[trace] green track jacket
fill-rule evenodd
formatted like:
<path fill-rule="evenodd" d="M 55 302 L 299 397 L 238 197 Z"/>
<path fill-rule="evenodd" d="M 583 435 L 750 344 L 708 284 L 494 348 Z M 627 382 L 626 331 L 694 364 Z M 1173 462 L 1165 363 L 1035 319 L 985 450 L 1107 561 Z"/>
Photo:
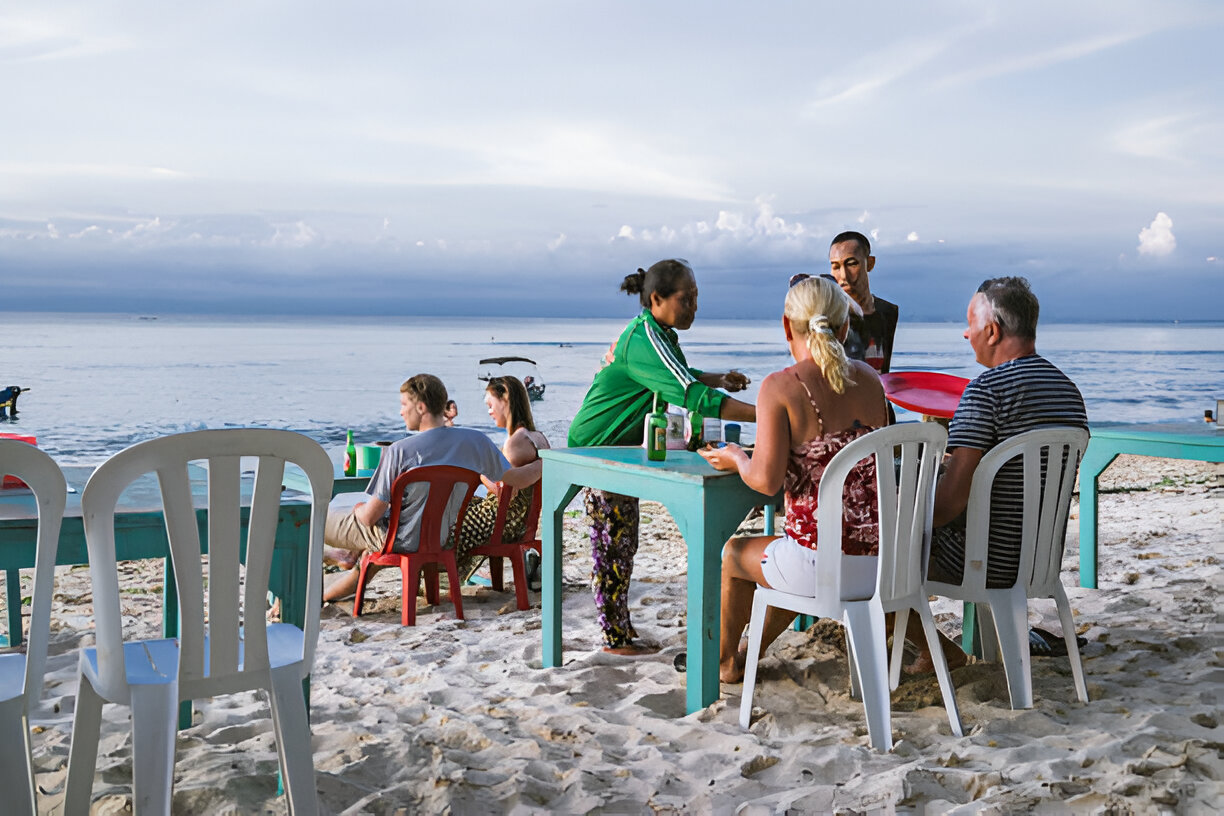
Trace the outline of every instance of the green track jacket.
<path fill-rule="evenodd" d="M 644 418 L 651 410 L 653 395 L 658 392 L 661 410 L 666 404 L 678 404 L 705 417 L 717 418 L 726 395 L 698 381 L 701 372 L 688 366 L 673 329 L 661 327 L 646 308 L 621 333 L 611 352 L 612 359 L 597 373 L 578 413 L 569 428 L 568 443 L 570 447 L 637 445 L 642 443 Z"/>

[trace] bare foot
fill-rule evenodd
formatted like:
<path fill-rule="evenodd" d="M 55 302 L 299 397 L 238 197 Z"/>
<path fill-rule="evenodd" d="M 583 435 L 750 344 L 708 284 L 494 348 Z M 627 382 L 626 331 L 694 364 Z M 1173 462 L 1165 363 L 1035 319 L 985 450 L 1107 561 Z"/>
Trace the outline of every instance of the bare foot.
<path fill-rule="evenodd" d="M 730 664 L 720 664 L 720 682 L 730 684 L 741 684 L 744 679 L 748 645 L 746 640 L 740 643 L 738 650 Z"/>
<path fill-rule="evenodd" d="M 624 646 L 616 647 L 607 646 L 603 647 L 603 652 L 624 656 L 639 656 L 653 654 L 659 652 L 659 647 L 650 645 L 640 644 L 629 644 Z"/>
<path fill-rule="evenodd" d="M 967 655 L 955 644 L 940 633 L 940 642 L 949 670 L 963 667 L 968 661 Z M 910 663 L 902 666 L 902 671 L 908 675 L 934 674 L 935 669 L 932 658 L 928 649 L 922 648 L 917 657 Z"/>
<path fill-rule="evenodd" d="M 355 566 L 360 559 L 360 554 L 349 550 L 331 547 L 325 547 L 323 551 L 323 558 L 324 564 L 339 566 L 344 569 L 350 569 Z"/>

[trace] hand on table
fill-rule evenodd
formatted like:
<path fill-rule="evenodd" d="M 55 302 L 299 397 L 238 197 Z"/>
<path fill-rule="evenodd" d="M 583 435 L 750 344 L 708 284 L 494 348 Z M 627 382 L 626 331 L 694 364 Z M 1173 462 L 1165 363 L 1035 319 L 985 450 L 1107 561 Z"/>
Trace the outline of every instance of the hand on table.
<path fill-rule="evenodd" d="M 746 458 L 746 454 L 739 445 L 731 443 L 721 447 L 706 446 L 696 451 L 712 466 L 719 471 L 738 471 L 739 461 Z"/>

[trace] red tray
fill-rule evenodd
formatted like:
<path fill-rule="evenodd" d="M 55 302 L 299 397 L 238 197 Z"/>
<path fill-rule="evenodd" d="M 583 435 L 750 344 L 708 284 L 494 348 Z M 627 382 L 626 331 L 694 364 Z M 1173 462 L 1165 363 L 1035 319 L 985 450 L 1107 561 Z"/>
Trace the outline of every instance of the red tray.
<path fill-rule="evenodd" d="M 881 376 L 887 398 L 897 406 L 928 416 L 951 419 L 969 379 L 939 372 L 918 371 L 890 372 Z"/>
<path fill-rule="evenodd" d="M 0 489 L 7 488 L 24 488 L 28 487 L 24 482 L 11 475 L 5 475 L 0 482 Z M 0 433 L 0 438 L 21 441 L 29 444 L 36 445 L 36 437 L 32 436 L 10 433 Z"/>

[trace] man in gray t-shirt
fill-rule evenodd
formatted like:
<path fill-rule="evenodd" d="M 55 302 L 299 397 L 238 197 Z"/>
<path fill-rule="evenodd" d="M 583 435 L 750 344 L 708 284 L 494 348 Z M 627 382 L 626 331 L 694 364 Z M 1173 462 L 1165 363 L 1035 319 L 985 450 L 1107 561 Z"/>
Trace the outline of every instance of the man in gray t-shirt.
<path fill-rule="evenodd" d="M 387 518 L 392 500 L 391 489 L 396 478 L 407 470 L 428 465 L 452 465 L 475 471 L 492 481 L 501 480 L 514 487 L 523 487 L 539 478 L 539 464 L 535 463 L 519 468 L 511 468 L 503 455 L 488 437 L 473 428 L 446 427 L 444 413 L 448 393 L 439 378 L 428 374 L 418 374 L 406 381 L 400 388 L 401 415 L 407 429 L 416 433 L 393 444 L 384 451 L 369 484 L 370 500 L 355 505 L 350 512 L 330 512 L 326 521 L 324 558 L 352 568 L 324 590 L 324 601 L 335 601 L 354 593 L 358 578 L 356 564 L 362 553 L 382 551 L 387 535 Z M 427 484 L 410 484 L 404 496 L 396 537 L 395 551 L 412 552 L 418 549 L 420 522 L 427 496 Z M 458 486 L 447 506 L 443 529 L 449 531 L 457 517 L 464 490 Z"/>

